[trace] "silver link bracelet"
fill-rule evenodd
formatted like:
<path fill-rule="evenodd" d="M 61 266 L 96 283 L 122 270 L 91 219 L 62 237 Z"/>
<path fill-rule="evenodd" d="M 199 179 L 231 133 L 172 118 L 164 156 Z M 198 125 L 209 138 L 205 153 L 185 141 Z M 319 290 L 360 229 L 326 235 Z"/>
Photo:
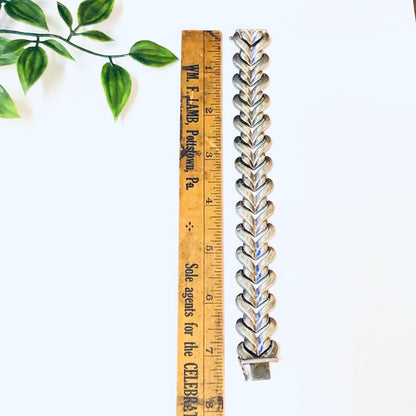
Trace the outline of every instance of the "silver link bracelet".
<path fill-rule="evenodd" d="M 237 170 L 241 175 L 236 184 L 237 189 L 243 199 L 237 203 L 236 210 L 242 221 L 237 227 L 236 232 L 243 245 L 237 249 L 236 255 L 243 268 L 236 273 L 236 279 L 243 290 L 236 298 L 236 302 L 243 315 L 236 323 L 237 330 L 244 339 L 237 347 L 238 355 L 246 380 L 263 380 L 270 379 L 269 363 L 278 359 L 278 344 L 270 338 L 276 330 L 276 322 L 269 314 L 275 305 L 275 298 L 269 291 L 276 279 L 276 274 L 268 267 L 275 257 L 275 250 L 268 244 L 275 232 L 274 226 L 267 221 L 274 211 L 274 204 L 267 199 L 273 188 L 273 182 L 267 175 L 272 167 L 272 160 L 265 154 L 271 148 L 271 139 L 265 132 L 270 124 L 270 117 L 263 112 L 269 107 L 270 99 L 263 91 L 269 83 L 269 78 L 263 71 L 269 63 L 269 56 L 263 52 L 270 42 L 270 38 L 266 30 L 239 29 L 232 38 L 240 50 L 232 59 L 239 72 L 233 76 L 233 82 L 240 92 L 234 96 L 234 103 L 240 114 L 234 118 L 234 124 L 240 134 L 235 140 L 235 146 L 241 154 L 236 160 L 235 165 Z"/>

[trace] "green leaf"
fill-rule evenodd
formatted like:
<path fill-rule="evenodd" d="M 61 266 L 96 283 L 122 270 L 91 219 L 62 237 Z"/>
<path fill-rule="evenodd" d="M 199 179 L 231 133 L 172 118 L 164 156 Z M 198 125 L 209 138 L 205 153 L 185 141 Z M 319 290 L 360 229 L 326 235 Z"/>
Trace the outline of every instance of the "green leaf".
<path fill-rule="evenodd" d="M 4 53 L 4 49 L 6 46 L 10 41 L 10 40 L 0 36 L 0 66 L 8 65 L 16 63 L 19 55 L 21 51 L 20 50 L 10 53 Z"/>
<path fill-rule="evenodd" d="M 13 101 L 7 92 L 1 84 L 0 86 L 0 117 L 10 119 L 15 118 L 19 118 L 20 116 L 16 107 Z"/>
<path fill-rule="evenodd" d="M 101 74 L 101 80 L 108 103 L 116 122 L 119 115 L 126 104 L 130 95 L 131 89 L 131 79 L 129 73 L 123 68 L 110 62 L 108 62 L 103 66 Z"/>
<path fill-rule="evenodd" d="M 9 0 L 4 7 L 7 14 L 14 19 L 20 21 L 39 27 L 43 29 L 48 30 L 45 16 L 41 8 L 36 4 L 30 0 Z"/>
<path fill-rule="evenodd" d="M 0 37 L 0 56 L 2 53 L 4 48 L 10 41 L 10 40 L 1 36 Z"/>
<path fill-rule="evenodd" d="M 38 46 L 33 46 L 25 49 L 21 54 L 18 59 L 17 64 L 17 69 L 19 78 L 23 89 L 26 94 L 29 89 L 40 77 L 43 73 L 47 66 L 48 60 L 47 54 L 42 48 Z"/>
<path fill-rule="evenodd" d="M 88 30 L 90 31 L 80 32 L 79 35 L 85 36 L 94 40 L 100 41 L 103 42 L 113 41 L 115 39 L 113 39 L 104 33 L 100 31 L 96 30 Z"/>
<path fill-rule="evenodd" d="M 173 53 L 165 48 L 151 41 L 146 40 L 142 40 L 135 43 L 131 48 L 129 53 L 132 58 L 145 65 L 155 67 L 161 67 L 169 64 L 179 59 Z"/>
<path fill-rule="evenodd" d="M 30 40 L 18 39 L 17 40 L 13 40 L 7 43 L 3 50 L 3 53 L 9 53 L 17 51 L 32 42 L 28 41 Z"/>
<path fill-rule="evenodd" d="M 69 28 L 70 29 L 72 29 L 73 22 L 73 18 L 71 13 L 66 6 L 59 2 L 57 2 L 57 6 L 59 14 L 63 20 Z"/>
<path fill-rule="evenodd" d="M 57 53 L 67 58 L 74 60 L 74 59 L 65 47 L 59 42 L 51 39 L 52 40 L 47 40 L 43 42 L 43 43 Z"/>
<path fill-rule="evenodd" d="M 78 20 L 80 25 L 84 26 L 101 22 L 108 18 L 112 11 L 114 4 L 114 0 L 87 0 L 82 2 L 79 6 L 78 11 Z"/>

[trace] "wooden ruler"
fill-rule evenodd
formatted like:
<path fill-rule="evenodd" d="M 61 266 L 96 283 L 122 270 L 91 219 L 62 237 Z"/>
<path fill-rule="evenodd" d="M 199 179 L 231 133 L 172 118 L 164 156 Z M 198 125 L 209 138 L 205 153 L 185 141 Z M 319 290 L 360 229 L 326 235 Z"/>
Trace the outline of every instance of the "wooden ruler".
<path fill-rule="evenodd" d="M 220 31 L 182 31 L 180 164 L 179 255 L 178 327 L 177 416 L 223 415 L 224 377 L 223 304 L 222 180 L 222 103 L 221 62 L 222 58 L 221 35 Z"/>

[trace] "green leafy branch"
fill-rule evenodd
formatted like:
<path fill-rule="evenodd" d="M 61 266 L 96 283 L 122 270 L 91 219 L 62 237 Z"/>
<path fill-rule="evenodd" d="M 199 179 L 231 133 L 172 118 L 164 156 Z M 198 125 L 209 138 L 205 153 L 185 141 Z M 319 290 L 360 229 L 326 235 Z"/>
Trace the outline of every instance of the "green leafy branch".
<path fill-rule="evenodd" d="M 108 42 L 113 40 L 110 36 L 98 30 L 85 30 L 85 27 L 99 23 L 107 19 L 113 10 L 114 0 L 85 0 L 79 4 L 77 14 L 78 25 L 74 25 L 74 19 L 68 8 L 61 3 L 57 2 L 58 13 L 70 31 L 67 37 L 49 32 L 45 15 L 43 11 L 37 4 L 30 0 L 0 0 L 0 12 L 4 6 L 4 11 L 13 19 L 35 26 L 44 30 L 49 33 L 37 33 L 7 29 L 0 29 L 0 33 L 25 37 L 12 40 L 0 36 L 0 66 L 6 65 L 17 64 L 17 71 L 21 86 L 25 94 L 41 77 L 48 65 L 48 56 L 43 46 L 66 58 L 75 60 L 63 44 L 68 45 L 88 54 L 107 59 L 101 71 L 101 81 L 107 101 L 116 121 L 130 97 L 132 81 L 129 72 L 122 67 L 114 63 L 113 59 L 129 57 L 145 65 L 153 67 L 161 67 L 169 64 L 179 59 L 167 49 L 149 40 L 142 40 L 135 43 L 127 53 L 110 55 L 99 53 L 76 44 L 72 39 L 77 36 L 83 36 L 95 41 Z M 20 118 L 16 105 L 4 87 L 0 84 L 0 118 Z"/>

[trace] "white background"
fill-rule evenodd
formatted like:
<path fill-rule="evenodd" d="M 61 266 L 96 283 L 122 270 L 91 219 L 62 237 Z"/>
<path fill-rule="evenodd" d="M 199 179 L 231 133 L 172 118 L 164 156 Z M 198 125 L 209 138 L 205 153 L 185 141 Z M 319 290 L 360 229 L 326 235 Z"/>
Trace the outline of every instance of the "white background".
<path fill-rule="evenodd" d="M 180 54 L 181 29 L 219 29 L 224 35 L 224 160 L 226 376 L 226 415 L 323 416 L 416 415 L 416 283 L 416 120 L 416 42 L 411 0 L 327 0 L 178 2 L 117 0 L 112 18 L 96 27 L 118 40 L 112 45 L 74 39 L 103 52 L 125 52 L 138 39 L 151 39 Z M 179 63 L 163 69 L 148 69 L 129 59 L 117 61 L 131 72 L 134 82 L 132 101 L 118 122 L 114 124 L 100 85 L 100 70 L 105 61 L 72 50 L 76 63 L 50 53 L 50 64 L 41 80 L 24 97 L 13 67 L 0 67 L 0 81 L 14 98 L 22 116 L 21 120 L 0 120 L 0 416 L 175 415 L 179 100 Z M 233 327 L 239 314 L 233 303 L 239 289 L 233 278 L 238 265 L 233 254 L 238 244 L 233 230 L 238 220 L 233 208 L 239 197 L 235 191 L 233 107 L 232 56 L 236 50 L 229 38 L 236 28 L 268 28 L 273 40 L 268 52 L 273 62 L 269 66 L 272 128 L 275 191 L 272 197 L 278 210 L 272 220 L 278 231 L 274 241 L 278 254 L 274 267 L 278 274 L 276 318 L 280 326 L 276 336 L 281 348 L 281 363 L 273 365 L 271 382 L 244 383 L 234 350 L 240 339 Z M 64 34 L 54 2 L 39 1 L 48 16 L 51 30 Z M 1 14 L 0 25 L 23 29 Z M 65 1 L 75 15 L 78 1 Z"/>

